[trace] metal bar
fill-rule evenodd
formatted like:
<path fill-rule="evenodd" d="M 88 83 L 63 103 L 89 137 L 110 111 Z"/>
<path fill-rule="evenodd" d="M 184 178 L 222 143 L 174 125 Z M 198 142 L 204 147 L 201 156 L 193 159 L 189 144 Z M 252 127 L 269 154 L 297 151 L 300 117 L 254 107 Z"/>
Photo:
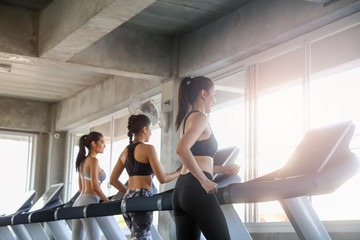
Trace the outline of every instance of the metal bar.
<path fill-rule="evenodd" d="M 315 212 L 306 196 L 301 196 L 303 197 L 299 197 L 288 199 L 284 199 L 279 201 L 296 232 L 300 239 L 305 240 L 331 240 L 329 235 L 324 226 Z"/>

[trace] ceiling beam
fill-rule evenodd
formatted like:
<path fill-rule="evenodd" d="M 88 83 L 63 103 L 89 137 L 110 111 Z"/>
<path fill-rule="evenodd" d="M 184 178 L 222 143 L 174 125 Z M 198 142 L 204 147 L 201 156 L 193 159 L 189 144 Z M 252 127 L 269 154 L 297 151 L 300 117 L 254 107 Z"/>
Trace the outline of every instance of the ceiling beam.
<path fill-rule="evenodd" d="M 83 64 L 64 62 L 59 60 L 47 59 L 25 56 L 15 54 L 5 53 L 0 51 L 0 62 L 13 63 L 20 63 L 37 65 L 46 66 L 66 68 L 70 70 L 79 70 L 88 71 L 92 72 L 129 78 L 142 79 L 142 80 L 159 81 L 163 80 L 167 78 L 167 76 L 161 76 L 159 75 L 142 73 L 127 71 L 101 67 L 84 65 Z"/>
<path fill-rule="evenodd" d="M 39 28 L 39 55 L 43 58 L 48 58 L 66 61 L 73 57 L 77 53 L 82 51 L 113 30 L 134 16 L 153 3 L 155 0 L 99 0 L 92 1 L 84 0 L 77 1 L 67 0 L 56 0 L 40 13 Z"/>
<path fill-rule="evenodd" d="M 324 4 L 337 1 L 339 0 L 304 0 L 310 2 L 311 2 Z"/>

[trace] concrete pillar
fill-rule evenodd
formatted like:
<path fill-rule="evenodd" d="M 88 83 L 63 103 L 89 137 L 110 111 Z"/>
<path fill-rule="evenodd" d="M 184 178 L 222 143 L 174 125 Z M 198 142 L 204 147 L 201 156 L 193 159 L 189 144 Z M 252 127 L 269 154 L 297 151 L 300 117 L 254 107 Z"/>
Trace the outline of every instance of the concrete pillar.
<path fill-rule="evenodd" d="M 176 147 L 179 140 L 179 132 L 175 130 L 174 125 L 175 120 L 177 112 L 177 95 L 179 83 L 179 79 L 172 79 L 162 84 L 161 89 L 162 96 L 161 117 L 161 124 L 164 125 L 164 119 L 168 118 L 167 119 L 167 126 L 163 126 L 161 131 L 161 147 L 160 160 L 166 172 L 174 171 L 182 164 L 176 154 Z M 171 217 L 167 211 L 165 212 L 159 212 L 159 220 L 158 229 L 160 234 L 163 239 L 176 239 L 175 232 L 175 225 Z M 162 192 L 172 188 L 175 186 L 176 180 L 171 182 L 160 186 L 160 192 Z"/>
<path fill-rule="evenodd" d="M 33 166 L 34 166 L 34 171 L 32 172 L 34 179 L 34 190 L 36 190 L 36 195 L 33 202 L 37 201 L 46 190 L 47 188 L 47 172 L 48 164 L 47 159 L 48 161 L 49 145 L 49 141 L 50 137 L 48 132 L 44 132 L 36 136 L 36 140 L 35 155 Z"/>
<path fill-rule="evenodd" d="M 67 176 L 66 171 L 67 171 L 66 166 L 66 160 L 68 156 L 66 156 L 67 151 L 67 132 L 56 131 L 55 126 L 56 128 L 56 110 L 57 104 L 52 104 L 50 111 L 50 117 L 49 119 L 50 131 L 48 135 L 48 143 L 47 164 L 47 168 L 45 176 L 46 176 L 46 190 L 53 184 L 61 183 L 65 183 L 65 176 Z M 61 195 L 64 196 L 64 191 Z"/>

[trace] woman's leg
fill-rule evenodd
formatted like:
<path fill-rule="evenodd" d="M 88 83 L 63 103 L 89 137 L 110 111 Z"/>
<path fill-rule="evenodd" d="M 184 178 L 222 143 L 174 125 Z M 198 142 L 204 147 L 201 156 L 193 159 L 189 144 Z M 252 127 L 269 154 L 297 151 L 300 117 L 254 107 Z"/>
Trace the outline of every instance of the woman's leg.
<path fill-rule="evenodd" d="M 230 239 L 230 236 L 225 217 L 219 204 L 214 194 L 207 194 L 195 177 L 190 174 L 185 174 L 178 179 L 179 183 L 175 188 L 173 195 L 173 205 L 176 222 L 177 233 L 178 239 L 199 239 L 200 237 L 196 229 L 199 227 L 208 240 L 223 240 Z M 186 234 L 191 234 L 190 236 Z"/>
<path fill-rule="evenodd" d="M 196 221 L 185 211 L 187 203 L 186 199 L 188 194 L 188 189 L 187 189 L 192 182 L 189 182 L 190 179 L 185 175 L 181 175 L 177 181 L 175 188 L 173 192 L 172 202 L 174 213 L 176 228 L 176 240 L 191 240 L 200 239 L 200 233 L 201 235 L 200 229 Z"/>
<path fill-rule="evenodd" d="M 131 213 L 123 212 L 122 213 L 123 217 L 125 222 L 130 230 L 131 230 L 132 224 Z M 128 189 L 123 197 L 122 201 L 127 201 L 133 194 L 133 193 L 132 189 Z"/>
<path fill-rule="evenodd" d="M 153 218 L 153 213 L 151 212 L 135 212 L 131 213 L 122 213 L 125 221 L 131 232 L 131 239 L 151 240 L 151 226 Z M 123 198 L 123 201 L 126 201 L 131 198 L 138 197 L 148 197 L 152 196 L 152 194 L 151 190 L 145 189 L 129 189 L 126 193 Z"/>
<path fill-rule="evenodd" d="M 206 239 L 211 240 L 230 240 L 230 236 L 228 228 L 225 217 L 219 204 L 214 194 L 208 194 L 204 191 L 196 196 L 201 199 L 198 204 L 192 205 L 192 216 L 196 219 L 198 224 Z"/>
<path fill-rule="evenodd" d="M 75 225 L 76 231 L 74 231 L 74 226 L 73 224 L 72 237 L 73 240 L 78 239 L 83 239 L 81 238 L 77 238 L 77 236 L 83 237 L 86 231 L 86 235 L 87 239 L 94 240 L 100 240 L 101 238 L 101 232 L 95 218 L 82 218 L 84 219 L 79 219 L 75 220 Z M 81 194 L 76 201 L 75 201 L 73 206 L 84 206 L 90 204 L 98 203 L 100 198 L 96 195 L 90 194 Z"/>
<path fill-rule="evenodd" d="M 84 240 L 85 238 L 85 234 L 84 230 L 83 225 L 80 219 L 73 219 L 72 222 L 72 240 Z"/>
<path fill-rule="evenodd" d="M 151 234 L 151 226 L 153 218 L 153 213 L 151 212 L 135 212 L 131 214 L 132 225 L 131 228 L 131 239 L 151 240 L 152 239 Z"/>
<path fill-rule="evenodd" d="M 81 219 L 82 222 L 84 226 L 86 234 L 88 240 L 100 240 L 101 238 L 101 232 L 99 227 L 95 218 L 91 217 L 93 218 L 85 218 Z"/>
<path fill-rule="evenodd" d="M 194 219 L 184 213 L 185 214 L 183 214 L 178 211 L 174 211 L 176 228 L 176 239 L 179 240 L 191 240 L 200 239 L 200 229 L 196 222 L 195 223 Z"/>

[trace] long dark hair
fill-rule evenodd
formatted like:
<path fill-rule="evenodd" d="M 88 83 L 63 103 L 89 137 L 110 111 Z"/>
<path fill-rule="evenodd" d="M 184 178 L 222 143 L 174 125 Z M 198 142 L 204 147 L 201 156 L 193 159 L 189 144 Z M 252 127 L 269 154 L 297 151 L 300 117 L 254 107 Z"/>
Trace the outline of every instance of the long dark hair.
<path fill-rule="evenodd" d="M 150 126 L 151 122 L 149 118 L 145 115 L 141 114 L 137 115 L 131 115 L 128 120 L 128 131 L 129 143 L 132 144 L 133 142 L 133 140 L 132 139 L 134 134 L 138 134 L 141 130 L 143 127 L 147 127 Z"/>
<path fill-rule="evenodd" d="M 203 76 L 199 76 L 197 77 L 185 77 L 181 82 L 179 87 L 178 98 L 178 111 L 175 123 L 175 127 L 177 131 L 178 130 L 180 126 L 182 121 L 184 118 L 190 107 L 197 99 L 199 95 L 202 90 L 206 90 L 206 92 L 209 92 L 210 90 L 214 85 L 211 79 L 208 78 Z"/>
<path fill-rule="evenodd" d="M 86 158 L 86 152 L 85 148 L 87 148 L 89 151 L 91 148 L 91 144 L 94 140 L 95 143 L 98 142 L 103 135 L 101 133 L 97 132 L 90 132 L 89 134 L 85 135 L 82 136 L 79 141 L 79 150 L 76 161 L 76 170 L 78 171 L 82 170 L 79 168 Z"/>

